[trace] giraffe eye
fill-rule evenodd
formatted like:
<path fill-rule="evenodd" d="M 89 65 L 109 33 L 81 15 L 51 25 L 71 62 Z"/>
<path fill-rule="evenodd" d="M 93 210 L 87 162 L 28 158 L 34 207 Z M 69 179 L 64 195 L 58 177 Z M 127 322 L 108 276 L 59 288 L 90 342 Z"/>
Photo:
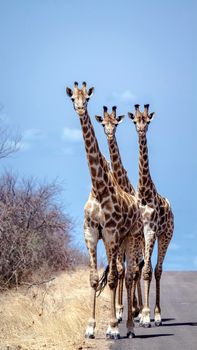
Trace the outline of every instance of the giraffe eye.
<path fill-rule="evenodd" d="M 88 102 L 89 101 L 89 97 L 85 99 L 87 100 L 86 101 Z"/>
<path fill-rule="evenodd" d="M 132 121 L 134 122 L 135 125 L 136 123 L 136 121 Z"/>
<path fill-rule="evenodd" d="M 74 102 L 74 98 L 71 98 L 72 102 Z"/>

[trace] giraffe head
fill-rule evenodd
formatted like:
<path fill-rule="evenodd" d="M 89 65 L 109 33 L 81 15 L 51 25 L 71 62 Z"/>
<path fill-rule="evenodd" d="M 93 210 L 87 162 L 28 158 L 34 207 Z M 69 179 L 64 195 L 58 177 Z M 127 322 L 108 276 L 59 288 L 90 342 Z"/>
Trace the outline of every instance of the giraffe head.
<path fill-rule="evenodd" d="M 144 110 L 142 113 L 139 108 L 140 107 L 137 103 L 135 106 L 135 114 L 129 113 L 128 112 L 129 119 L 130 117 L 136 126 L 136 129 L 139 134 L 144 134 L 147 132 L 149 123 L 150 123 L 153 118 L 154 112 L 153 112 L 149 114 L 149 104 L 144 105 Z"/>
<path fill-rule="evenodd" d="M 87 108 L 87 106 L 88 102 L 94 91 L 94 89 L 93 87 L 88 90 L 87 90 L 86 86 L 86 82 L 83 82 L 82 87 L 81 89 L 78 88 L 78 84 L 76 81 L 74 84 L 74 88 L 73 90 L 68 87 L 66 88 L 66 92 L 67 94 L 71 99 L 73 103 L 75 111 L 80 116 L 78 117 L 82 117 L 86 114 Z"/>
<path fill-rule="evenodd" d="M 105 105 L 103 108 L 103 117 L 99 116 L 96 115 L 95 117 L 98 122 L 103 126 L 105 134 L 109 140 L 112 140 L 115 134 L 117 126 L 121 123 L 124 117 L 124 115 L 118 116 L 116 116 L 116 108 L 118 107 L 114 106 L 113 105 L 112 110 L 111 114 L 108 113 L 108 109 Z"/>

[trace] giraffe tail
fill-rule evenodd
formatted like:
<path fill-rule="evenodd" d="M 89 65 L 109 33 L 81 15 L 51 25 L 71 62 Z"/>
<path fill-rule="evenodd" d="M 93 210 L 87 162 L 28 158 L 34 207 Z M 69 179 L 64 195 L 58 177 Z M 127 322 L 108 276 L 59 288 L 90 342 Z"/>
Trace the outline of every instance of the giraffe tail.
<path fill-rule="evenodd" d="M 144 266 L 144 260 L 145 259 L 141 260 L 139 264 L 138 263 L 139 269 L 141 272 Z"/>
<path fill-rule="evenodd" d="M 107 279 L 109 271 L 109 265 L 107 265 L 107 266 L 100 279 L 99 278 L 99 283 L 97 289 L 97 293 L 98 291 L 97 297 L 99 297 L 102 292 L 107 284 Z"/>
<path fill-rule="evenodd" d="M 96 291 L 98 292 L 97 297 L 99 297 L 102 292 L 103 291 L 107 284 L 107 279 L 109 271 L 109 265 L 107 265 L 107 266 L 100 279 L 99 278 L 99 283 Z M 138 265 L 138 267 L 140 271 L 141 272 L 144 265 L 144 258 L 143 261 L 142 259 Z"/>

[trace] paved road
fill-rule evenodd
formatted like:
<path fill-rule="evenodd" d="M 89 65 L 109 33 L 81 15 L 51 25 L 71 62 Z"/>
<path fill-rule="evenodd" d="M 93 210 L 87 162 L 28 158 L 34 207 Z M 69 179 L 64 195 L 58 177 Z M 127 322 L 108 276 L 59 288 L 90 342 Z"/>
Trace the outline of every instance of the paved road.
<path fill-rule="evenodd" d="M 185 350 L 197 350 L 197 272 L 164 272 L 162 276 L 161 291 L 161 301 L 163 324 L 161 327 L 156 327 L 152 324 L 152 328 L 145 329 L 138 326 L 138 322 L 136 322 L 135 332 L 136 338 L 128 340 L 123 337 L 126 335 L 125 320 L 125 316 L 120 328 L 121 339 L 117 341 L 109 348 L 115 350 Z M 151 316 L 153 316 L 153 311 L 155 299 L 155 285 L 153 280 L 151 284 Z"/>

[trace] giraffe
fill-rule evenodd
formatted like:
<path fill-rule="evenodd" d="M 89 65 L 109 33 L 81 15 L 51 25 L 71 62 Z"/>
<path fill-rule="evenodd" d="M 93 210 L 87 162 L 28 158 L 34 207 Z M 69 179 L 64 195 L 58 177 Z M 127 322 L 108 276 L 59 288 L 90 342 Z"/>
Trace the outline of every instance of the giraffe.
<path fill-rule="evenodd" d="M 160 301 L 160 281 L 162 273 L 162 267 L 169 243 L 170 243 L 173 234 L 174 224 L 174 218 L 169 201 L 158 193 L 155 185 L 152 180 L 149 167 L 148 150 L 146 133 L 147 133 L 149 123 L 152 121 L 154 113 L 149 113 L 149 105 L 145 104 L 143 113 L 139 110 L 140 105 L 135 105 L 135 114 L 127 113 L 134 123 L 138 134 L 139 146 L 139 171 L 138 194 L 138 198 L 143 219 L 144 226 L 145 246 L 145 262 L 143 270 L 144 288 L 144 306 L 142 312 L 142 316 L 140 320 L 140 325 L 146 327 L 151 327 L 150 318 L 149 295 L 150 284 L 152 279 L 152 269 L 151 258 L 156 238 L 158 243 L 157 263 L 154 272 L 156 283 L 156 299 L 154 311 L 154 320 L 156 326 L 160 326 L 162 323 Z"/>
<path fill-rule="evenodd" d="M 85 336 L 89 338 L 94 338 L 96 322 L 95 316 L 96 294 L 99 280 L 97 268 L 97 245 L 99 238 L 102 238 L 104 243 L 108 260 L 109 270 L 107 280 L 110 291 L 111 301 L 111 316 L 106 336 L 113 339 L 119 338 L 118 322 L 116 317 L 115 302 L 117 282 L 117 275 L 116 260 L 119 247 L 122 241 L 127 237 L 128 240 L 126 248 L 127 270 L 125 278 L 126 283 L 128 304 L 127 333 L 127 338 L 132 338 L 135 336 L 133 327 L 134 325 L 132 314 L 132 297 L 134 285 L 138 274 L 137 261 L 137 254 L 139 241 L 138 236 L 142 226 L 142 220 L 139 212 L 136 198 L 128 194 L 121 189 L 117 183 L 111 171 L 108 163 L 100 150 L 91 120 L 89 116 L 87 108 L 88 102 L 94 90 L 93 88 L 87 89 L 85 81 L 79 90 L 78 83 L 76 82 L 73 90 L 67 87 L 66 92 L 71 99 L 75 110 L 79 117 L 84 141 L 86 154 L 92 183 L 92 189 L 85 207 L 84 214 L 84 236 L 90 259 L 90 272 L 91 300 L 91 317 L 87 325 Z"/>
<path fill-rule="evenodd" d="M 127 173 L 122 163 L 122 162 L 115 134 L 118 126 L 122 121 L 125 115 L 116 116 L 116 106 L 113 106 L 111 114 L 108 113 L 108 109 L 105 105 L 103 108 L 103 117 L 96 115 L 95 117 L 98 122 L 103 126 L 105 133 L 107 137 L 110 155 L 112 170 L 116 180 L 121 188 L 126 192 L 132 194 L 134 197 L 136 194 L 135 190 L 130 181 L 127 175 Z M 122 320 L 123 310 L 123 284 L 125 272 L 124 260 L 125 252 L 125 243 L 123 242 L 119 250 L 117 260 L 117 265 L 119 277 L 118 286 L 118 294 L 117 317 L 120 322 Z M 133 315 L 137 316 L 142 310 L 143 305 L 142 300 L 140 279 L 137 282 L 139 308 L 137 305 L 137 301 L 135 297 L 133 304 Z M 140 247 L 138 264 L 143 265 L 143 261 L 142 248 Z M 142 241 L 143 239 L 143 231 L 142 233 Z M 143 246 L 143 242 L 141 245 Z"/>

